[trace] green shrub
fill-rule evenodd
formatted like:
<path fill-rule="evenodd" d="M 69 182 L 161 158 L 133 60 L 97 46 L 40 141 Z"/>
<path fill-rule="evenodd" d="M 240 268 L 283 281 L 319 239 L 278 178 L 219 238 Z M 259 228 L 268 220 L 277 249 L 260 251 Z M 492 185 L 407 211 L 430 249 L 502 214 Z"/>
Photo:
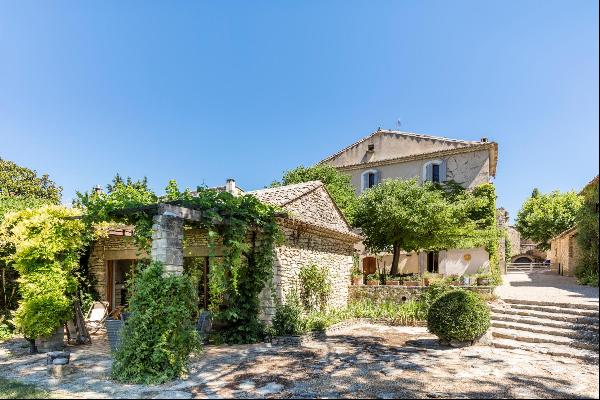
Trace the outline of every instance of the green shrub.
<path fill-rule="evenodd" d="M 133 282 L 129 308 L 130 316 L 126 321 L 122 333 L 121 344 L 117 350 L 111 373 L 113 378 L 121 382 L 151 384 L 157 384 L 180 377 L 186 370 L 189 355 L 200 348 L 198 335 L 195 329 L 195 319 L 197 315 L 197 292 L 188 275 L 177 276 L 164 274 L 162 263 L 154 262 L 149 265 L 141 267 Z"/>
<path fill-rule="evenodd" d="M 287 335 L 297 335 L 304 332 L 303 311 L 298 297 L 296 293 L 292 292 L 283 304 L 280 303 L 276 305 L 275 315 L 272 322 L 275 334 L 280 336 Z"/>
<path fill-rule="evenodd" d="M 307 266 L 303 266 L 300 270 L 299 274 L 300 288 L 300 299 L 305 311 L 309 312 L 318 310 L 323 311 L 326 307 L 328 298 L 331 293 L 332 289 L 327 268 L 312 264 Z"/>
<path fill-rule="evenodd" d="M 429 331 L 437 336 L 443 341 L 448 341 L 452 340 L 461 341 L 471 341 L 477 339 L 489 329 L 490 325 L 490 312 L 486 304 L 478 294 L 469 291 L 461 290 L 455 290 L 445 294 L 440 297 L 431 305 L 427 319 L 427 323 Z"/>
<path fill-rule="evenodd" d="M 72 298 L 77 294 L 77 281 L 74 277 L 74 272 L 78 266 L 80 254 L 84 244 L 83 235 L 85 226 L 77 218 L 79 211 L 59 206 L 44 206 L 37 209 L 27 209 L 5 215 L 0 227 L 0 246 L 10 254 L 6 259 L 19 274 L 19 293 L 21 297 L 18 308 L 14 314 L 14 323 L 18 331 L 31 340 L 40 337 L 50 335 L 72 316 Z"/>

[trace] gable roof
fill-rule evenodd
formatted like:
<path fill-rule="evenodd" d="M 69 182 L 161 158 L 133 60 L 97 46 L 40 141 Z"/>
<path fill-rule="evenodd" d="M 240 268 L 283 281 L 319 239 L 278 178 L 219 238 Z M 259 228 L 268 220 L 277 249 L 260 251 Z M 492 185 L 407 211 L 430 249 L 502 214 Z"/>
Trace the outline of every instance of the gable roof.
<path fill-rule="evenodd" d="M 497 143 L 485 140 L 473 141 L 454 139 L 444 137 L 420 134 L 408 132 L 380 129 L 359 140 L 319 162 L 319 164 L 329 164 L 340 169 L 352 169 L 357 167 L 382 165 L 418 159 L 487 149 L 490 153 L 490 175 L 494 176 L 496 171 L 497 151 Z M 375 150 L 370 153 L 366 150 L 370 144 L 375 145 Z"/>
<path fill-rule="evenodd" d="M 357 240 L 361 237 L 353 232 L 351 228 L 326 189 L 323 183 L 319 181 L 310 181 L 302 183 L 263 189 L 245 193 L 254 196 L 266 203 L 280 207 L 288 212 L 288 220 L 310 226 L 322 231 L 334 232 Z"/>

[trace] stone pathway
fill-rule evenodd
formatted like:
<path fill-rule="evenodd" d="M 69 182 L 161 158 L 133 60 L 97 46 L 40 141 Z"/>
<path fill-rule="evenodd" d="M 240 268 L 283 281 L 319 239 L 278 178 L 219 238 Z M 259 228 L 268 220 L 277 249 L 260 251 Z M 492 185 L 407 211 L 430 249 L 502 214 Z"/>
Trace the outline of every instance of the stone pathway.
<path fill-rule="evenodd" d="M 107 379 L 110 368 L 110 360 L 103 337 L 96 337 L 95 345 L 72 348 L 71 361 L 75 371 L 60 382 L 48 376 L 44 355 L 27 356 L 24 341 L 11 341 L 0 344 L 0 376 L 29 383 L 75 398 L 125 398 L 313 398 L 317 397 L 338 398 L 508 398 L 570 398 L 579 397 L 598 398 L 598 366 L 571 359 L 523 351 L 480 346 L 458 349 L 442 347 L 423 327 L 393 327 L 363 323 L 341 329 L 322 340 L 315 340 L 300 347 L 263 344 L 236 346 L 208 346 L 199 358 L 193 359 L 189 377 L 160 386 L 120 385 Z"/>
<path fill-rule="evenodd" d="M 539 301 L 549 301 L 557 303 L 586 304 L 593 304 L 598 306 L 599 302 L 599 288 L 579 285 L 573 277 L 566 277 L 558 275 L 554 272 L 548 271 L 536 271 L 532 272 L 514 272 L 503 276 L 503 285 L 497 288 L 495 292 L 501 299 L 513 299 Z"/>

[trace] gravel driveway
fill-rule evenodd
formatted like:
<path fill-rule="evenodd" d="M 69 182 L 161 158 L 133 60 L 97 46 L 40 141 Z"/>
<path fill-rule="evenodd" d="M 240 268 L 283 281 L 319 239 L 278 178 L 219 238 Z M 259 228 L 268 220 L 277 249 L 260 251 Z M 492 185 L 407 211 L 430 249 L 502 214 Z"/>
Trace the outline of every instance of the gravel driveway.
<path fill-rule="evenodd" d="M 0 376 L 36 384 L 70 397 L 187 398 L 247 398 L 256 397 L 279 398 L 349 397 L 358 398 L 500 398 L 511 397 L 572 398 L 577 397 L 598 398 L 598 366 L 566 358 L 555 358 L 541 354 L 479 346 L 460 349 L 440 347 L 435 339 L 424 328 L 387 326 L 363 323 L 340 329 L 330 336 L 298 346 L 274 346 L 267 344 L 236 346 L 209 346 L 199 358 L 193 361 L 189 378 L 158 386 L 122 385 L 106 380 L 111 361 L 105 354 L 105 345 L 99 339 L 94 346 L 81 346 L 72 349 L 72 364 L 76 371 L 59 382 L 48 377 L 43 355 L 28 356 L 16 341 L 0 344 Z"/>

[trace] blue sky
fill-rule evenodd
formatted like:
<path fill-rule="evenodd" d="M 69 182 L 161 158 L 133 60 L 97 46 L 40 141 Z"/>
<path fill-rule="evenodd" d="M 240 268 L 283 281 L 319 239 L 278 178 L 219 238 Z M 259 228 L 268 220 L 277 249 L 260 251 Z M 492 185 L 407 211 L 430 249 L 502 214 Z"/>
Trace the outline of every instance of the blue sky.
<path fill-rule="evenodd" d="M 513 216 L 535 185 L 543 191 L 578 189 L 598 173 L 598 57 L 598 3 L 594 1 L 370 1 L 236 2 L 166 1 L 38 2 L 1 0 L 0 5 L 0 156 L 48 174 L 64 187 L 64 200 L 69 201 L 77 191 L 108 182 L 115 173 L 136 178 L 146 175 L 158 192 L 174 177 L 183 186 L 216 185 L 233 176 L 246 189 L 263 187 L 295 165 L 312 164 L 380 127 L 393 129 L 399 117 L 404 131 L 475 140 L 485 136 L 500 143 L 497 182 L 499 201 Z"/>

